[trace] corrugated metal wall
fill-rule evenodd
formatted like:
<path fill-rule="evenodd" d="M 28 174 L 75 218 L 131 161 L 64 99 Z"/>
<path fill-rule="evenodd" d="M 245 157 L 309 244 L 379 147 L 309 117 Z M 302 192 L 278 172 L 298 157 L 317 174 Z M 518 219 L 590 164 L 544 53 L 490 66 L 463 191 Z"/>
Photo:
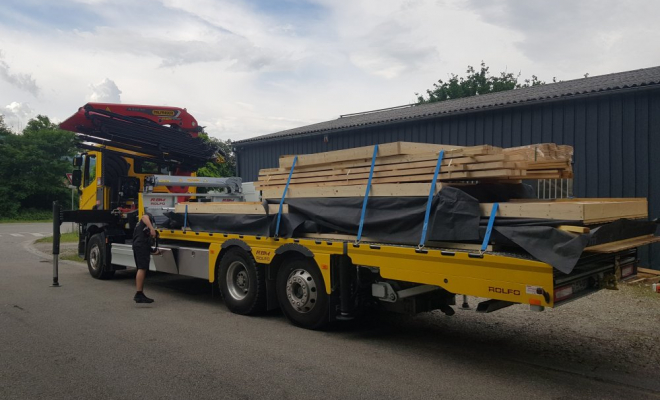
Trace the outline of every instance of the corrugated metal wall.
<path fill-rule="evenodd" d="M 660 160 L 660 90 L 648 90 L 623 94 L 613 94 L 484 112 L 478 112 L 429 120 L 413 121 L 379 127 L 358 129 L 328 134 L 327 144 L 323 135 L 293 138 L 245 145 L 237 148 L 239 173 L 245 182 L 257 179 L 259 169 L 276 167 L 279 155 L 306 154 L 398 141 L 405 141 L 467 145 L 488 144 L 505 147 L 547 142 L 572 145 L 574 149 L 574 196 L 579 197 L 648 197 L 650 217 L 660 217 L 660 170 L 656 161 Z M 654 268 L 660 269 L 660 244 L 642 250 L 642 261 L 647 264 L 652 263 Z"/>

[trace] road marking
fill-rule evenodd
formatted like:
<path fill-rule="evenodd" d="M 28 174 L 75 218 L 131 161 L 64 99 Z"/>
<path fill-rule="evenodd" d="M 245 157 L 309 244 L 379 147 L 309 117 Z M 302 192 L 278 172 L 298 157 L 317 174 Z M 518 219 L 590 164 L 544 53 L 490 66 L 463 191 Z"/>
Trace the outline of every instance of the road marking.
<path fill-rule="evenodd" d="M 32 235 L 36 237 L 41 237 L 45 236 L 44 234 L 40 233 L 29 233 Z"/>
<path fill-rule="evenodd" d="M 11 234 L 11 236 L 18 237 L 23 237 L 23 235 L 21 234 Z"/>

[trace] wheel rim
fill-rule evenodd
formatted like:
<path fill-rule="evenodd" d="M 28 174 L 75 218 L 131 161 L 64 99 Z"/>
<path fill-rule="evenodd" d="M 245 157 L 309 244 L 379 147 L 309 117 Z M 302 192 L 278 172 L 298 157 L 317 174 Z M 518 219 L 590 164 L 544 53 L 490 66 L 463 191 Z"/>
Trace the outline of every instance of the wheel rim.
<path fill-rule="evenodd" d="M 292 271 L 287 280 L 286 289 L 287 298 L 293 308 L 300 313 L 307 313 L 313 310 L 317 300 L 317 288 L 315 280 L 308 271 L 301 269 L 297 269 Z"/>
<path fill-rule="evenodd" d="M 235 300 L 242 300 L 248 295 L 250 287 L 249 275 L 246 266 L 241 261 L 234 261 L 229 266 L 227 271 L 226 280 L 229 293 Z"/>
<path fill-rule="evenodd" d="M 90 267 L 94 270 L 98 270 L 100 262 L 100 250 L 98 246 L 93 246 L 90 250 L 89 257 L 89 261 Z"/>

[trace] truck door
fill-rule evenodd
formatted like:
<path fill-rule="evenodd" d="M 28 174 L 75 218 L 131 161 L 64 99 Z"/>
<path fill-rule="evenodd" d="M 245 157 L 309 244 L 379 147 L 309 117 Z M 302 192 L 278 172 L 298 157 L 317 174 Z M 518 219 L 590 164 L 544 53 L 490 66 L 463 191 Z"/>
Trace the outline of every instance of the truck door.
<path fill-rule="evenodd" d="M 103 209 L 103 186 L 98 185 L 98 181 L 101 175 L 100 170 L 100 153 L 86 153 L 83 157 L 83 177 L 81 185 L 82 191 L 80 197 L 80 204 L 79 208 L 82 210 L 92 210 L 96 205 L 98 209 Z"/>

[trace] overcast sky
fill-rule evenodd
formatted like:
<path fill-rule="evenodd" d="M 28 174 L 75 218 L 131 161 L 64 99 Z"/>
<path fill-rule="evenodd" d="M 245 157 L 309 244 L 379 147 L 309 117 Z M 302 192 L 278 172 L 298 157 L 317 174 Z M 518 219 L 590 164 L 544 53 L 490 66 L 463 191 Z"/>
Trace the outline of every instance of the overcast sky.
<path fill-rule="evenodd" d="M 0 112 L 15 130 L 39 113 L 59 122 L 89 101 L 179 106 L 187 108 L 213 137 L 238 140 L 336 118 L 340 115 L 407 104 L 415 101 L 415 92 L 423 92 L 439 79 L 445 79 L 452 73 L 463 75 L 468 64 L 477 67 L 483 59 L 494 74 L 503 71 L 520 72 L 522 80 L 536 74 L 543 81 L 566 80 L 660 65 L 660 1 L 652 0 L 482 0 L 461 1 L 455 0 L 257 0 L 253 1 L 205 0 L 2 0 L 0 15 Z"/>

